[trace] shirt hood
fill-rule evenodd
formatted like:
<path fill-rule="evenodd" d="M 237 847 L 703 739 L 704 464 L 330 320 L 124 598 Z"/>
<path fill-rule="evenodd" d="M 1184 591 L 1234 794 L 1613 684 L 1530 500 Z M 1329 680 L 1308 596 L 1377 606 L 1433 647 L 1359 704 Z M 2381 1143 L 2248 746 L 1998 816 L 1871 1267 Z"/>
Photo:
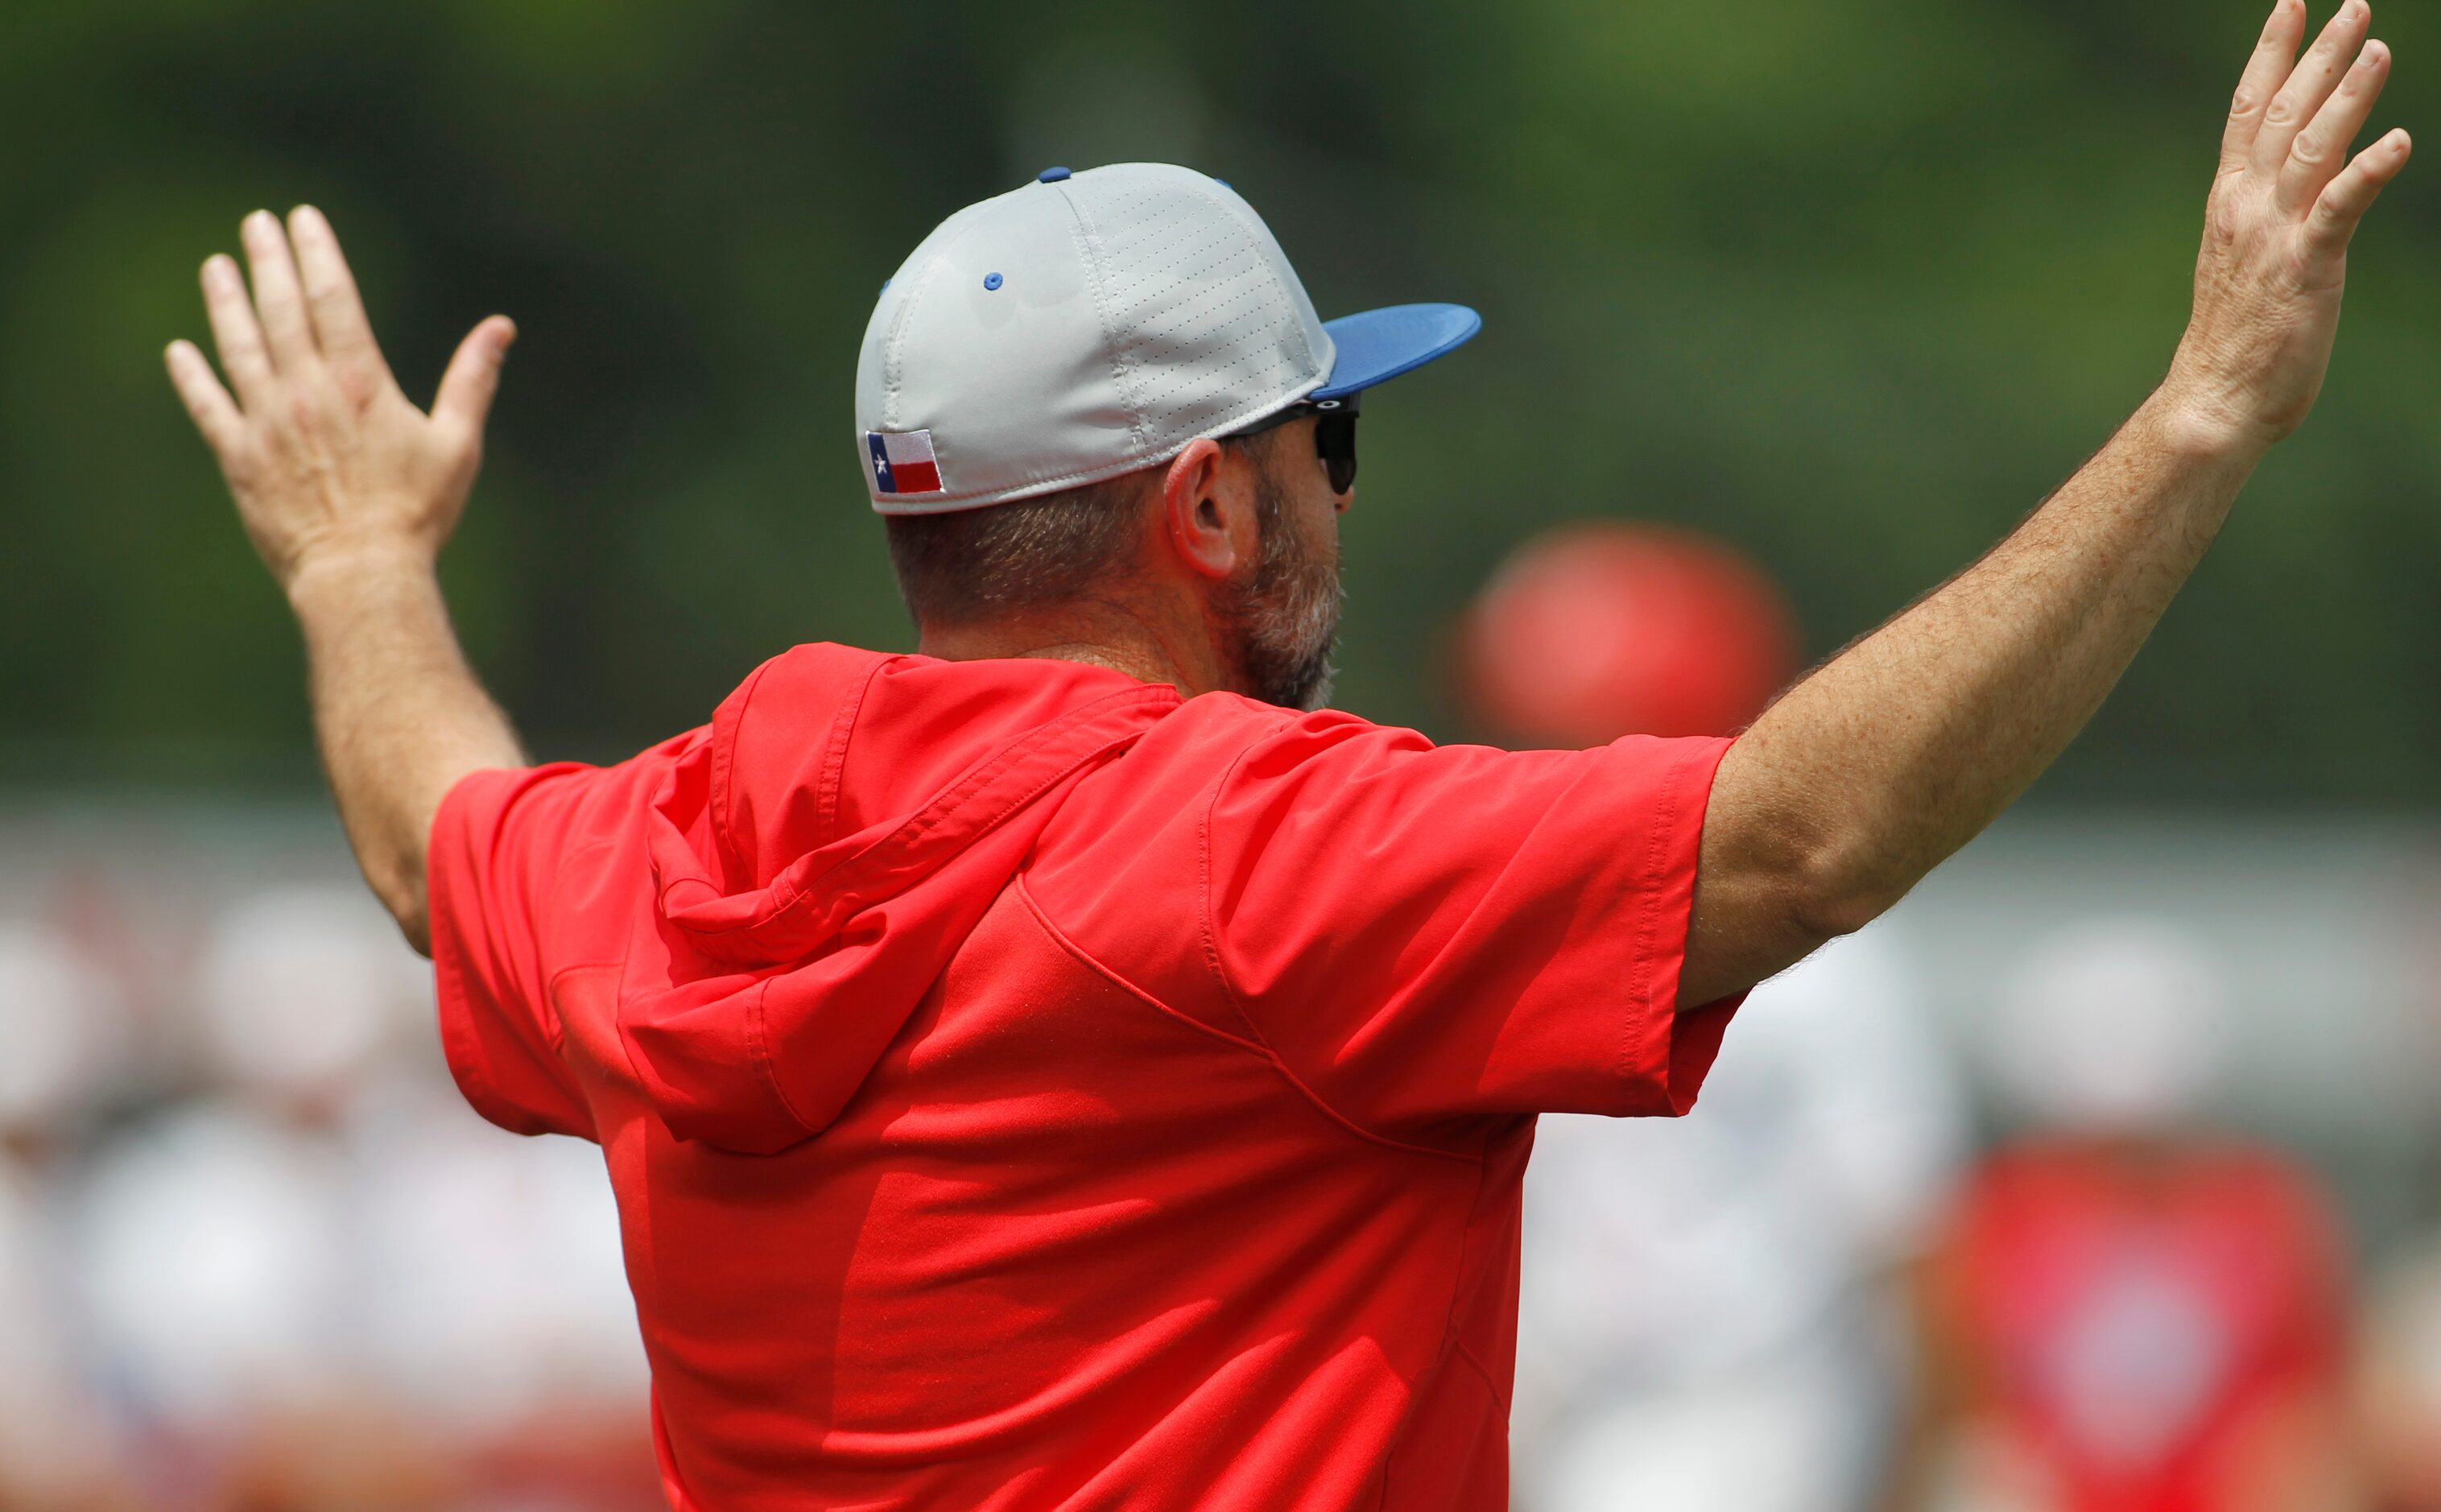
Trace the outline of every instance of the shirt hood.
<path fill-rule="evenodd" d="M 1064 797 L 1083 776 L 1119 756 L 1180 701 L 1175 691 L 1102 669 L 1040 659 L 957 662 L 809 645 L 765 664 L 695 737 L 652 798 L 644 819 L 655 899 L 648 937 L 633 942 L 619 999 L 620 1036 L 656 1110 L 674 1136 L 744 1153 L 775 1153 L 820 1132 L 838 1116 L 987 909 L 1015 876 Z"/>

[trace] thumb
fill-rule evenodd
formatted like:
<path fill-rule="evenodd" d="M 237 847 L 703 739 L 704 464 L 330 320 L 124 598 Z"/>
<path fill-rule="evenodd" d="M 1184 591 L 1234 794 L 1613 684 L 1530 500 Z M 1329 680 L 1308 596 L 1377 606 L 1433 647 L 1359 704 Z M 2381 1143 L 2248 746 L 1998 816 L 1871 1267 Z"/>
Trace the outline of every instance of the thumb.
<path fill-rule="evenodd" d="M 501 366 L 517 333 L 514 321 L 497 315 L 479 323 L 461 344 L 441 382 L 432 412 L 434 420 L 459 426 L 479 436 L 497 389 Z"/>

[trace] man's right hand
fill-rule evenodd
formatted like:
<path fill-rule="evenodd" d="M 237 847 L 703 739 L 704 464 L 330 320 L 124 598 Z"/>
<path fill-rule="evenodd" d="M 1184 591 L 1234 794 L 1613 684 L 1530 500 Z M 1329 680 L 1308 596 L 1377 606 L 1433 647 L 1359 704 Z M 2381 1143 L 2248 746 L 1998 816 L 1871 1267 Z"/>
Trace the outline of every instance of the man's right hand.
<path fill-rule="evenodd" d="M 2367 40 L 2372 17 L 2366 0 L 2347 0 L 2302 62 L 2296 56 L 2308 21 L 2305 0 L 2279 0 L 2233 102 L 2197 270 L 2194 315 L 2162 396 L 2176 413 L 2202 428 L 2202 444 L 2267 447 L 2295 431 L 2315 404 L 2330 359 L 2341 313 L 2350 243 L 2366 211 L 2409 160 L 2412 143 L 2405 130 L 2393 131 L 2351 161 L 2348 153 L 2388 81 L 2392 55 L 2382 42 Z"/>
<path fill-rule="evenodd" d="M 459 520 L 479 465 L 483 427 L 515 328 L 504 316 L 486 319 L 465 338 L 449 368 L 428 417 L 404 396 L 379 351 L 336 238 L 319 211 L 300 207 L 285 229 L 268 211 L 249 215 L 241 231 L 253 277 L 252 298 L 234 261 L 218 255 L 203 265 L 202 281 L 210 325 L 236 397 L 222 387 L 200 351 L 183 339 L 167 350 L 169 371 L 191 417 L 217 457 L 252 543 L 284 590 L 316 559 L 395 556 L 428 567 Z"/>

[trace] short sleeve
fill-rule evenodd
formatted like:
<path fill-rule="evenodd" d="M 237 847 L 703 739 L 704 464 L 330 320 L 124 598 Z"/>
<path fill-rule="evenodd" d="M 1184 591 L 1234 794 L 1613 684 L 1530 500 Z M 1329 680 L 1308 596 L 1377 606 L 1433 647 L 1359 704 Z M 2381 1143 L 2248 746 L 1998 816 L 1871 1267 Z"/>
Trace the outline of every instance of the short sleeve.
<path fill-rule="evenodd" d="M 1206 943 L 1224 992 L 1292 1072 L 1343 1117 L 1387 1133 L 1475 1117 L 1566 1111 L 1673 1116 L 1691 1108 L 1737 1000 L 1679 1011 L 1676 1003 L 1707 801 L 1727 741 L 1632 739 L 1586 751 L 1512 753 L 1474 747 L 1436 747 L 1412 733 L 1326 714 L 1290 722 L 1249 748 L 1215 789 L 1204 830 Z"/>
<path fill-rule="evenodd" d="M 450 789 L 436 815 L 426 857 L 428 909 L 443 1048 L 460 1090 L 486 1120 L 515 1132 L 595 1137 L 591 1112 L 562 1051 L 562 1028 L 551 998 L 551 981 L 573 966 L 616 963 L 636 904 L 604 894 L 619 886 L 622 854 L 641 845 L 640 814 L 690 735 L 609 768 L 568 764 L 471 773 Z"/>

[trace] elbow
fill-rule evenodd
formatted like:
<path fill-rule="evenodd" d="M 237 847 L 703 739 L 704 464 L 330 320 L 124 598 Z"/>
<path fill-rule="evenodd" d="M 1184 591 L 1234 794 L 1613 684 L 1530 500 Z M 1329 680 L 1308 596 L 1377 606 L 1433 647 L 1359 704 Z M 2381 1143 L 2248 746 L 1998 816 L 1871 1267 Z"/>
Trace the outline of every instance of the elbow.
<path fill-rule="evenodd" d="M 1813 848 L 1799 858 L 1785 889 L 1786 909 L 1797 932 L 1815 945 L 1856 932 L 1896 906 L 1910 887 L 1861 846 L 1834 844 Z"/>
<path fill-rule="evenodd" d="M 430 959 L 433 953 L 427 915 L 420 901 L 410 907 L 393 906 L 390 911 L 408 945 L 421 957 Z"/>
<path fill-rule="evenodd" d="M 426 884 L 421 868 L 401 865 L 383 869 L 378 874 L 369 872 L 368 880 L 375 895 L 390 914 L 410 947 L 428 960 L 432 953 Z"/>

